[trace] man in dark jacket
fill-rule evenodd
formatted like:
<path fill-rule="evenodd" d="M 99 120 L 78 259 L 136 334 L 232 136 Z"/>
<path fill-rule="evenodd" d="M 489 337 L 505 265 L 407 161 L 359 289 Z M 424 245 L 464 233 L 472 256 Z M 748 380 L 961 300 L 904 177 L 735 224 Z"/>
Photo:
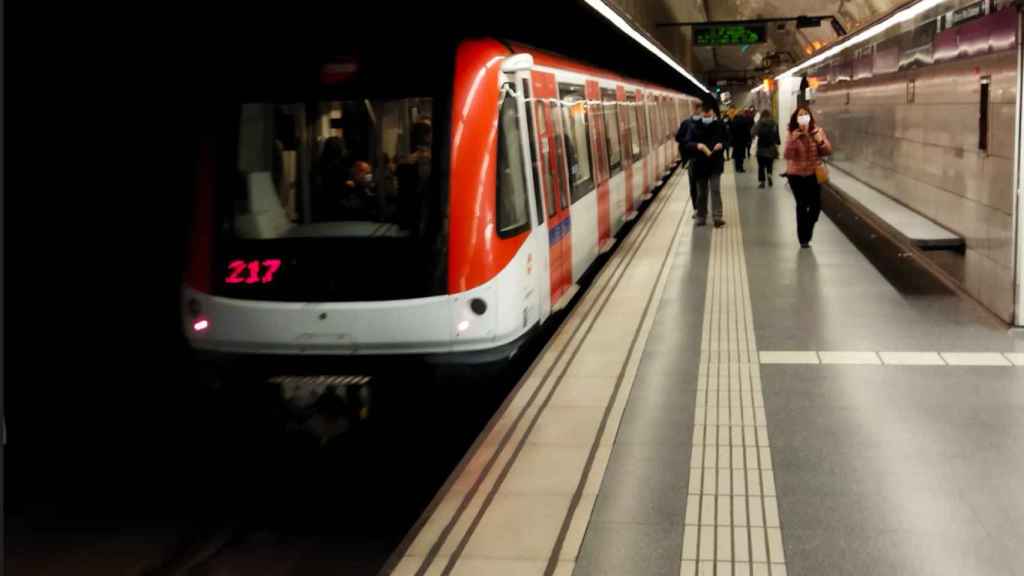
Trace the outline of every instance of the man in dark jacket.
<path fill-rule="evenodd" d="M 697 206 L 697 226 L 702 226 L 706 224 L 709 194 L 711 196 L 712 212 L 715 228 L 724 225 L 723 212 L 720 188 L 720 178 L 724 168 L 724 151 L 726 143 L 726 128 L 723 122 L 714 116 L 715 102 L 710 100 L 703 103 L 701 121 L 693 123 L 686 140 L 686 148 L 691 158 L 691 164 L 695 177 L 698 191 Z"/>
<path fill-rule="evenodd" d="M 738 112 L 733 120 L 731 133 L 732 139 L 731 143 L 733 148 L 732 153 L 736 173 L 745 172 L 744 165 L 744 161 L 750 142 L 753 125 L 752 119 L 746 116 L 745 111 Z"/>
<path fill-rule="evenodd" d="M 701 106 L 698 104 L 692 116 L 686 118 L 682 121 L 676 134 L 675 138 L 679 146 L 680 155 L 683 163 L 687 165 L 690 195 L 692 204 L 694 209 L 693 218 L 697 218 L 697 189 L 693 164 L 694 158 L 688 151 L 686 146 L 688 134 L 693 128 L 694 123 L 699 123 L 701 116 Z"/>

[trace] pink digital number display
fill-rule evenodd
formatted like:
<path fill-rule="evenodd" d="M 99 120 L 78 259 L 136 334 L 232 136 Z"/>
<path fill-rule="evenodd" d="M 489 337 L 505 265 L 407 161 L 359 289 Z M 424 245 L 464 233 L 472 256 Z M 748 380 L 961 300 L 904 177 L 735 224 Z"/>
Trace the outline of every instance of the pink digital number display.
<path fill-rule="evenodd" d="M 226 284 L 268 284 L 272 282 L 276 273 L 281 267 L 281 259 L 268 259 L 263 261 L 257 260 L 248 261 L 242 260 L 237 260 L 231 261 L 228 265 L 228 274 L 225 279 Z"/>

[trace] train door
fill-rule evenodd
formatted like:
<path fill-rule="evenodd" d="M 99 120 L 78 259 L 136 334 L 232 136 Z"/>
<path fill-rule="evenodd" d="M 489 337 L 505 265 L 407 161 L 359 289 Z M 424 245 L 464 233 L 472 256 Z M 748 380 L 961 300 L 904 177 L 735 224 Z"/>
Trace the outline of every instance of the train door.
<path fill-rule="evenodd" d="M 634 105 L 640 139 L 641 157 L 639 164 L 639 168 L 641 175 L 640 183 L 641 187 L 640 197 L 644 200 L 649 198 L 651 187 L 651 182 L 649 173 L 650 157 L 650 151 L 649 138 L 646 121 L 645 104 L 647 96 L 644 91 L 638 89 L 635 98 Z"/>
<path fill-rule="evenodd" d="M 657 112 L 657 95 L 652 95 L 649 100 L 647 108 L 648 114 L 648 122 L 650 126 L 652 166 L 652 186 L 656 186 L 660 180 L 661 174 L 661 149 L 658 135 Z"/>
<path fill-rule="evenodd" d="M 674 158 L 672 147 L 667 144 L 668 133 L 673 120 L 672 107 L 672 101 L 670 97 L 666 97 L 663 99 L 662 112 L 662 126 L 663 140 L 666 152 L 666 171 L 671 166 Z"/>
<path fill-rule="evenodd" d="M 668 129 L 671 120 L 670 113 L 670 97 L 663 96 L 661 102 L 661 140 L 664 151 L 665 163 L 663 169 L 666 174 L 672 162 L 672 151 L 667 142 Z"/>
<path fill-rule="evenodd" d="M 679 125 L 679 101 L 674 97 L 670 97 L 669 102 L 670 122 L 669 120 L 668 131 L 673 136 Z M 669 149 L 672 160 L 672 164 L 674 164 L 678 158 L 678 147 L 674 145 L 671 145 L 671 140 Z"/>
<path fill-rule="evenodd" d="M 587 80 L 585 87 L 586 97 L 592 107 L 598 109 L 591 112 L 591 141 L 593 145 L 593 152 L 595 177 L 597 196 L 597 214 L 598 244 L 600 253 L 606 250 L 611 246 L 611 203 L 610 198 L 609 167 L 607 163 L 606 144 L 606 131 L 618 128 L 607 126 L 604 120 L 603 107 L 600 88 L 595 80 Z"/>
<path fill-rule="evenodd" d="M 678 147 L 674 140 L 674 136 L 680 125 L 682 116 L 681 111 L 681 107 L 682 103 L 677 99 L 674 99 L 673 114 L 674 119 L 669 128 L 669 140 L 670 148 L 673 152 L 673 156 L 676 161 L 681 159 L 678 151 Z"/>
<path fill-rule="evenodd" d="M 621 154 L 625 186 L 624 194 L 625 202 L 624 212 L 627 216 L 634 211 L 633 190 L 633 167 L 634 161 L 633 138 L 633 127 L 630 121 L 632 111 L 626 100 L 625 88 L 621 85 L 617 85 L 615 92 L 616 99 L 619 104 L 619 112 L 617 119 L 619 124 L 617 128 L 621 136 Z"/>
<path fill-rule="evenodd" d="M 654 173 L 654 181 L 656 182 L 661 179 L 663 168 L 662 148 L 660 134 L 660 116 L 659 112 L 660 96 L 656 95 L 652 95 L 651 101 L 649 107 L 649 112 L 651 128 L 653 155 L 655 160 Z"/>
<path fill-rule="evenodd" d="M 503 67 L 506 82 L 513 84 L 519 109 L 520 131 L 523 149 L 523 157 L 528 168 L 527 185 L 530 189 L 530 211 L 531 227 L 530 244 L 526 267 L 526 275 L 531 293 L 536 290 L 537 296 L 533 301 L 538 308 L 537 315 L 542 319 L 549 315 L 552 305 L 551 292 L 547 289 L 550 284 L 550 254 L 543 196 L 545 188 L 542 183 L 544 169 L 538 146 L 537 100 L 534 96 L 530 70 L 532 66 L 532 57 L 513 62 L 511 57 Z"/>
<path fill-rule="evenodd" d="M 555 79 L 553 74 L 534 70 L 531 74 L 533 94 L 532 102 L 536 127 L 536 137 L 541 178 L 547 222 L 551 311 L 555 311 L 565 306 L 571 297 L 572 276 L 571 221 L 569 210 L 569 199 L 563 150 L 564 144 L 557 122 L 559 111 Z"/>
<path fill-rule="evenodd" d="M 646 127 L 648 138 L 648 173 L 649 181 L 648 194 L 652 193 L 655 186 L 660 178 L 659 167 L 659 149 L 657 140 L 654 107 L 654 96 L 648 93 L 645 99 L 643 120 Z"/>

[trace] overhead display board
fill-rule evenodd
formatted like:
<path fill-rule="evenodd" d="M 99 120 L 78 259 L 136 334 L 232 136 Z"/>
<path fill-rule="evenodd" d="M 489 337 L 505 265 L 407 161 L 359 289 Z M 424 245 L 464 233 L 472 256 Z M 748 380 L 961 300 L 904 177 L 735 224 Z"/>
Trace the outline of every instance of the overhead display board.
<path fill-rule="evenodd" d="M 745 25 L 712 25 L 694 26 L 693 38 L 695 46 L 749 45 L 762 43 L 766 42 L 766 26 L 761 24 Z"/>

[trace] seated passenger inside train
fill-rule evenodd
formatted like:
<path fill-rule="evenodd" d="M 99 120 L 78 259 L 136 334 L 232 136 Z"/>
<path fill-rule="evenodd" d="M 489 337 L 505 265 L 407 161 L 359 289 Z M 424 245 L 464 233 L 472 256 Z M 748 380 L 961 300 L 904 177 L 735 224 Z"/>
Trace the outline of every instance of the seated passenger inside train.
<path fill-rule="evenodd" d="M 383 153 L 380 158 L 374 181 L 377 203 L 377 213 L 381 222 L 394 222 L 397 214 L 398 188 L 397 171 L 398 167 L 395 158 Z"/>
<path fill-rule="evenodd" d="M 430 116 L 421 116 L 413 126 L 411 133 L 411 153 L 402 159 L 397 168 L 396 174 L 398 183 L 398 208 L 397 223 L 401 228 L 416 231 L 420 230 L 422 225 L 417 217 L 425 214 L 422 205 L 426 200 L 426 190 L 430 179 L 431 167 L 432 126 Z"/>
<path fill-rule="evenodd" d="M 349 171 L 349 177 L 344 183 L 339 193 L 337 200 L 341 208 L 339 220 L 357 220 L 374 221 L 379 220 L 379 216 L 372 167 L 368 162 L 360 160 L 354 162 Z"/>
<path fill-rule="evenodd" d="M 387 212 L 387 207 L 381 205 L 378 199 L 372 164 L 364 160 L 353 160 L 347 153 L 348 148 L 341 137 L 333 136 L 325 140 L 320 160 L 320 168 L 321 184 L 318 197 L 314 201 L 316 220 L 326 222 L 351 221 L 384 221 L 383 215 Z"/>

